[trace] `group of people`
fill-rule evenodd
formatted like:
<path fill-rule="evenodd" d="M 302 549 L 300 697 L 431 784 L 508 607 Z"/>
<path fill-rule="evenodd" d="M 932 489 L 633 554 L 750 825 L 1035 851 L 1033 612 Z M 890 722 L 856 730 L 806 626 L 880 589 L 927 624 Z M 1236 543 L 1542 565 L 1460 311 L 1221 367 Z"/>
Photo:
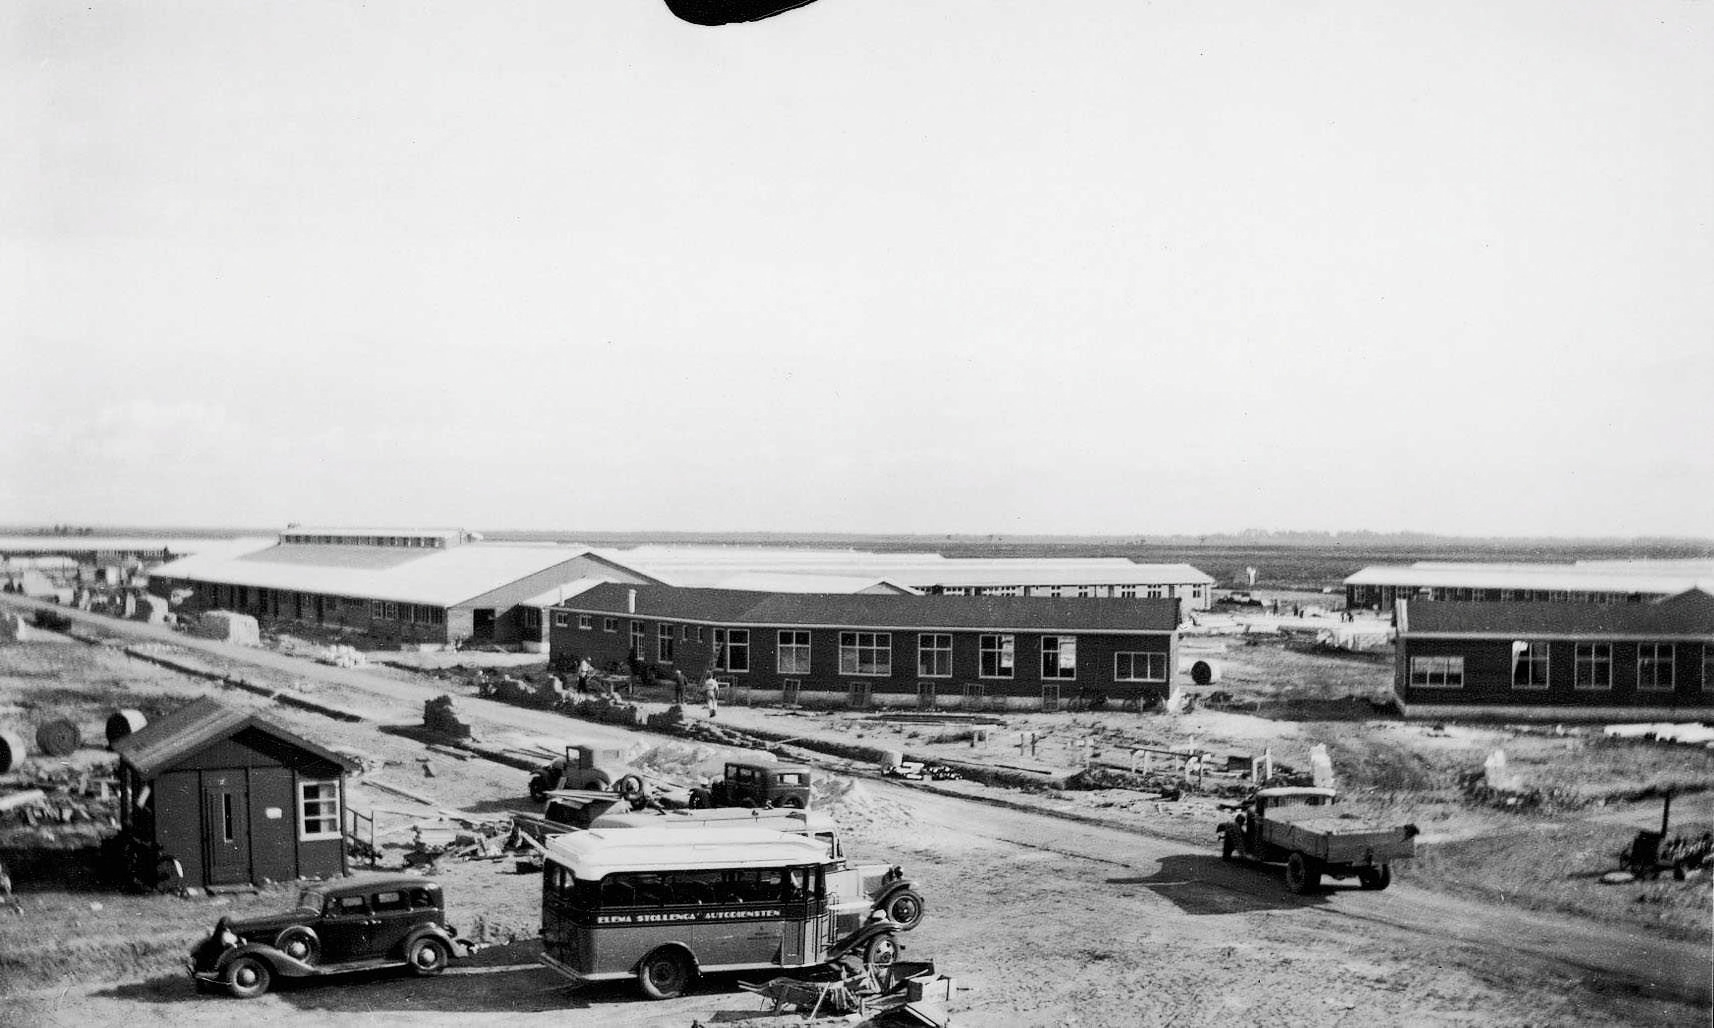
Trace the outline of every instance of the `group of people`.
<path fill-rule="evenodd" d="M 582 658 L 576 668 L 577 693 L 584 694 L 591 692 L 591 682 L 595 682 L 599 690 L 611 696 L 613 691 L 604 680 L 596 677 L 596 667 L 586 658 Z M 721 686 L 711 668 L 705 676 L 701 686 L 702 696 L 710 718 L 716 717 Z M 681 668 L 673 671 L 674 704 L 682 706 L 690 689 L 690 679 Z M 554 680 L 556 693 L 563 693 L 563 687 L 555 675 Z"/>

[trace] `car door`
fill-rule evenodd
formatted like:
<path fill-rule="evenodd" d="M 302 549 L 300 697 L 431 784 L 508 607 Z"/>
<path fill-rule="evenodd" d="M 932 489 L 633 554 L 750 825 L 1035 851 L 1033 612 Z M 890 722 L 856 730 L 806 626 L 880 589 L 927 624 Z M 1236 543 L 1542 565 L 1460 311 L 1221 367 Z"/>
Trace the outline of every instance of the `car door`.
<path fill-rule="evenodd" d="M 323 960 L 327 963 L 341 963 L 362 959 L 366 956 L 367 939 L 370 929 L 370 913 L 368 897 L 363 893 L 332 896 L 328 898 L 323 917 L 317 927 L 322 943 Z"/>
<path fill-rule="evenodd" d="M 395 888 L 377 891 L 370 896 L 370 919 L 372 926 L 367 938 L 368 954 L 376 958 L 391 959 L 401 957 L 404 940 L 413 927 L 424 920 L 421 911 L 428 903 L 418 904 L 414 910 L 410 893 L 424 890 Z"/>

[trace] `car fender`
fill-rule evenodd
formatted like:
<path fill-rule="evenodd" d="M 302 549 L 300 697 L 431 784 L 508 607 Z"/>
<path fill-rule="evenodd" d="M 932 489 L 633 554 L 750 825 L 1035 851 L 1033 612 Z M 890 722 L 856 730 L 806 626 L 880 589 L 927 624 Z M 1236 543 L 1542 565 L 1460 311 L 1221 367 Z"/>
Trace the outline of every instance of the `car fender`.
<path fill-rule="evenodd" d="M 403 960 L 403 955 L 409 952 L 410 948 L 423 938 L 431 936 L 439 939 L 447 944 L 451 957 L 455 959 L 466 954 L 461 951 L 460 944 L 474 945 L 466 940 L 461 940 L 443 926 L 430 923 L 418 926 L 407 935 L 401 944 L 398 957 Z"/>
<path fill-rule="evenodd" d="M 872 899 L 872 905 L 876 908 L 884 908 L 899 892 L 910 891 L 921 892 L 915 888 L 914 882 L 908 879 L 896 879 L 876 893 Z"/>
<path fill-rule="evenodd" d="M 898 926 L 885 920 L 867 924 L 833 945 L 828 952 L 829 959 L 836 958 L 860 948 L 879 935 L 898 935 Z"/>
<path fill-rule="evenodd" d="M 274 975 L 282 977 L 306 977 L 322 973 L 322 969 L 299 961 L 287 955 L 270 944 L 257 942 L 247 942 L 231 948 L 222 954 L 216 963 L 214 973 L 215 977 L 223 977 L 226 970 L 234 960 L 242 956 L 254 956 L 266 963 Z"/>

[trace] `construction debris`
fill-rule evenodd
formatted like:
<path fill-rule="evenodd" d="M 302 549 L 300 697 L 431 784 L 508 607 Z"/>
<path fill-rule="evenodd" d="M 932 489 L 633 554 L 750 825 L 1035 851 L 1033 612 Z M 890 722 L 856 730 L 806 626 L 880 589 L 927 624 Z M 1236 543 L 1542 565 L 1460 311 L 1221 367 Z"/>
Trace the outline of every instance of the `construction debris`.
<path fill-rule="evenodd" d="M 459 739 L 469 739 L 472 734 L 470 726 L 458 717 L 455 700 L 449 695 L 444 694 L 433 699 L 425 701 L 423 722 L 426 729 Z"/>

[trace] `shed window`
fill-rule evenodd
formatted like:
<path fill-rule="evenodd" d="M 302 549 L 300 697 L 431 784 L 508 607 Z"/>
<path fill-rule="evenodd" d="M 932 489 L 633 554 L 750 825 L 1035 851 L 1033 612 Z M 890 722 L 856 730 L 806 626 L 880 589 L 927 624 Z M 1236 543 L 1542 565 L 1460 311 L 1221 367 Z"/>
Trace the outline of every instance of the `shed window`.
<path fill-rule="evenodd" d="M 1612 687 L 1612 648 L 1610 643 L 1578 643 L 1574 651 L 1574 688 L 1605 690 Z"/>
<path fill-rule="evenodd" d="M 1517 689 L 1546 689 L 1549 685 L 1549 648 L 1547 642 L 1513 641 L 1512 646 L 1512 686 Z"/>
<path fill-rule="evenodd" d="M 1012 678 L 1014 669 L 1014 636 L 1009 634 L 999 635 L 986 635 L 979 636 L 979 678 Z"/>
<path fill-rule="evenodd" d="M 1076 636 L 1044 636 L 1041 640 L 1041 677 L 1045 679 L 1076 679 Z"/>
<path fill-rule="evenodd" d="M 1163 652 L 1130 651 L 1114 653 L 1114 677 L 1116 681 L 1166 682 L 1166 668 L 1167 654 Z"/>
<path fill-rule="evenodd" d="M 886 676 L 891 675 L 891 634 L 872 632 L 840 632 L 839 637 L 838 665 L 840 675 L 865 675 Z"/>
<path fill-rule="evenodd" d="M 340 811 L 339 784 L 337 780 L 323 781 L 303 781 L 299 783 L 299 841 L 313 841 L 340 838 Z"/>
<path fill-rule="evenodd" d="M 1464 684 L 1464 658 L 1460 656 L 1423 656 L 1410 658 L 1410 684 L 1414 686 L 1441 688 L 1462 688 Z"/>
<path fill-rule="evenodd" d="M 783 630 L 778 633 L 776 660 L 776 672 L 783 675 L 806 675 L 810 673 L 811 663 L 811 635 L 810 631 L 794 630 Z"/>
<path fill-rule="evenodd" d="M 918 677 L 935 678 L 946 678 L 952 676 L 952 635 L 945 633 L 923 633 L 919 635 L 918 656 Z"/>
<path fill-rule="evenodd" d="M 1640 643 L 1638 649 L 1637 665 L 1638 689 L 1648 691 L 1671 691 L 1675 685 L 1675 646 L 1670 643 Z"/>

